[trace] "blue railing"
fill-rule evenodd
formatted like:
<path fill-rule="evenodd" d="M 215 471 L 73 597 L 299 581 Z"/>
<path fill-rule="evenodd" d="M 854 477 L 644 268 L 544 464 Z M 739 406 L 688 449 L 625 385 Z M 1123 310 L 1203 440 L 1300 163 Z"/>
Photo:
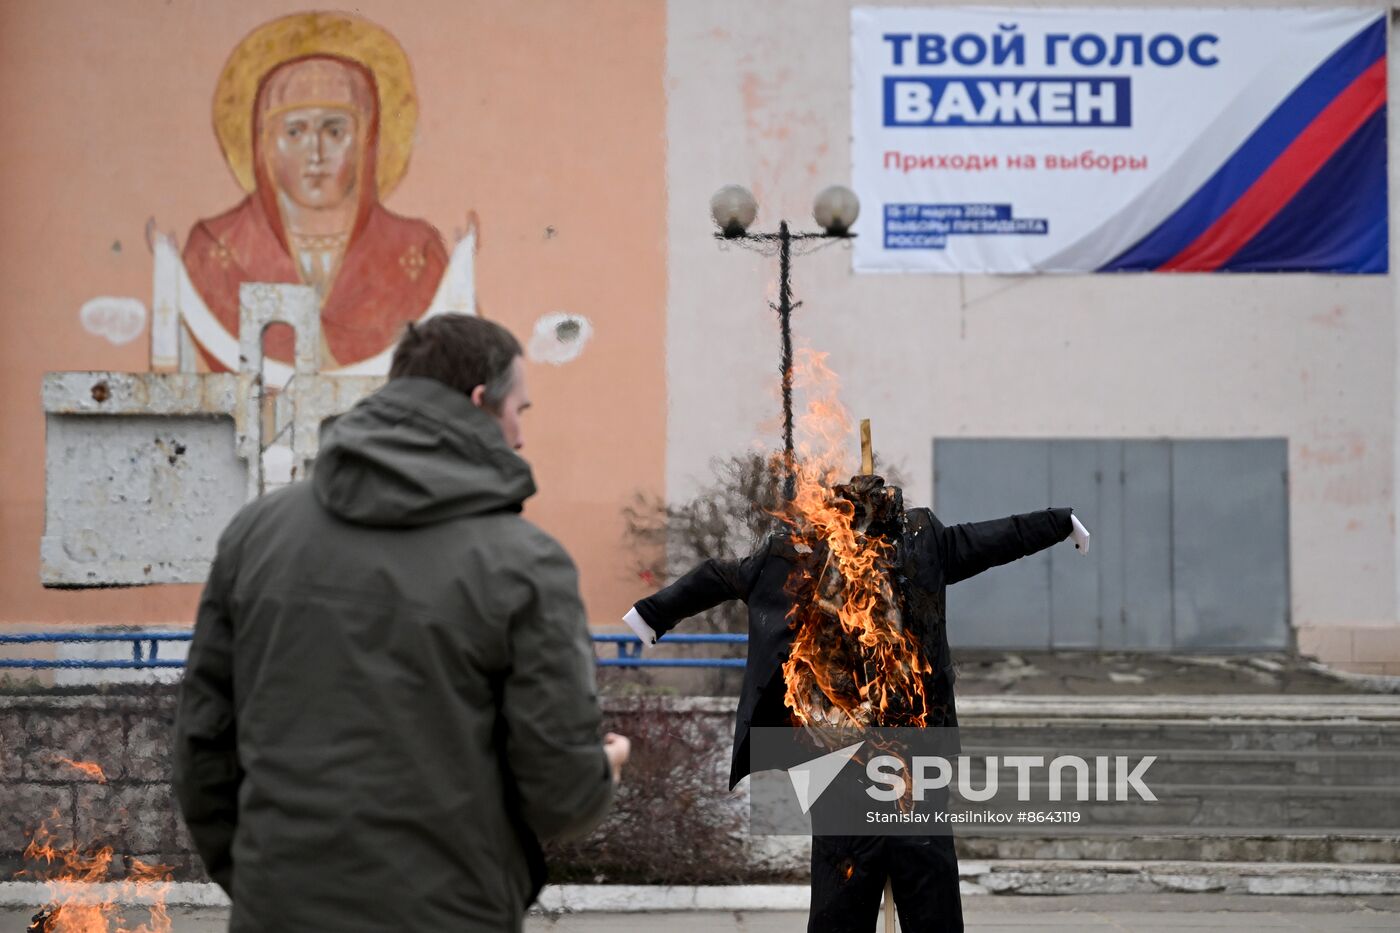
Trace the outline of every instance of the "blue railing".
<path fill-rule="evenodd" d="M 86 670 L 180 668 L 184 666 L 184 659 L 159 657 L 160 645 L 165 642 L 189 642 L 192 636 L 190 631 L 153 632 L 149 631 L 114 632 L 85 632 L 63 631 L 34 633 L 0 633 L 0 644 L 85 643 L 130 643 L 132 655 L 130 659 L 70 659 L 0 658 L 0 669 L 82 669 Z M 746 662 L 741 658 L 643 657 L 641 640 L 632 634 L 596 634 L 591 637 L 596 645 L 614 645 L 617 657 L 599 657 L 598 665 L 610 667 L 633 667 L 743 668 Z M 667 634 L 661 638 L 661 644 L 747 644 L 749 636 L 734 634 Z"/>
<path fill-rule="evenodd" d="M 742 658 L 642 657 L 643 642 L 636 636 L 629 634 L 596 634 L 592 636 L 594 644 L 616 644 L 617 658 L 598 658 L 599 666 L 634 667 L 658 667 L 743 668 L 747 662 Z M 749 636 L 736 634 L 666 634 L 660 639 L 659 644 L 747 644 Z"/>
<path fill-rule="evenodd" d="M 0 644 L 73 643 L 112 643 L 131 642 L 132 659 L 0 659 L 0 668 L 41 669 L 128 669 L 179 668 L 184 666 L 184 660 L 179 658 L 159 658 L 159 647 L 162 642 L 188 642 L 192 636 L 190 631 L 160 632 L 143 631 L 123 632 L 63 632 L 0 634 Z"/>

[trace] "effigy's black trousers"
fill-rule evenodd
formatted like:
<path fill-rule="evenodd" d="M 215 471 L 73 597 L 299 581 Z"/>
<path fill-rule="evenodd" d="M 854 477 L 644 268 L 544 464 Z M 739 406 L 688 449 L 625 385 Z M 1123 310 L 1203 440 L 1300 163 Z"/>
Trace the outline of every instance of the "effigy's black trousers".
<path fill-rule="evenodd" d="M 808 933 L 868 933 L 876 929 L 881 899 L 887 878 L 891 882 L 902 933 L 961 933 L 964 929 L 960 899 L 957 861 L 952 834 L 932 836 L 813 836 L 811 900 Z"/>

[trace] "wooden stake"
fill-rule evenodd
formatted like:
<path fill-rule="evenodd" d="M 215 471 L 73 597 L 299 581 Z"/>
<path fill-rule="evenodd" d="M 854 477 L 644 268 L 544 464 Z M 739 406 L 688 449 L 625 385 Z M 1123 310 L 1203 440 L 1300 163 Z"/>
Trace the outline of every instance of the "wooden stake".
<path fill-rule="evenodd" d="M 896 929 L 896 913 L 893 895 L 892 880 L 887 879 L 884 894 L 884 907 L 885 929 L 886 933 L 895 933 Z"/>
<path fill-rule="evenodd" d="M 866 475 L 874 474 L 873 454 L 870 419 L 862 419 L 860 423 L 861 451 L 861 474 Z"/>

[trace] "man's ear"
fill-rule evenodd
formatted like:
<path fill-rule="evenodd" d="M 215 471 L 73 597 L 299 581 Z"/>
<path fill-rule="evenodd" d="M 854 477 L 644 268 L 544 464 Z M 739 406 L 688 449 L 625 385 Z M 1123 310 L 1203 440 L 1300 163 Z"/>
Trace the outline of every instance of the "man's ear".
<path fill-rule="evenodd" d="M 484 407 L 485 384 L 474 387 L 470 395 L 470 398 L 474 405 L 480 408 Z"/>

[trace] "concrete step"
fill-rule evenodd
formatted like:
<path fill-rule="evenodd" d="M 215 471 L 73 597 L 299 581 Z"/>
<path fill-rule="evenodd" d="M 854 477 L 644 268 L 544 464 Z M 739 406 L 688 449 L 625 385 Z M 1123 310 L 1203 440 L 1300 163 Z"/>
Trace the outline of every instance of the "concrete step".
<path fill-rule="evenodd" d="M 1237 695 L 1197 697 L 973 697 L 957 702 L 963 744 L 984 746 L 1129 749 L 1253 751 L 1400 751 L 1400 696 L 1265 696 Z"/>
<path fill-rule="evenodd" d="M 1276 895 L 1400 895 L 1400 864 L 1346 864 L 1324 863 L 1278 864 L 1254 862 L 1150 861 L 1109 861 L 1007 860 L 960 863 L 960 879 L 976 893 L 1038 895 L 1201 893 Z"/>
<path fill-rule="evenodd" d="M 1202 863 L 1189 861 L 1067 862 L 1052 860 L 960 861 L 959 876 L 962 895 L 1126 895 L 1185 894 L 1355 896 L 1400 894 L 1400 867 L 1389 865 Z M 710 911 L 742 912 L 750 916 L 734 922 L 733 929 L 801 929 L 812 891 L 807 884 L 755 885 L 570 885 L 546 885 L 534 911 L 554 914 L 547 923 L 551 929 L 568 923 L 558 915 L 593 915 L 592 921 L 567 927 L 580 930 L 731 929 Z M 165 905 L 184 909 L 175 929 L 225 929 L 229 900 L 214 884 L 159 885 Z M 154 895 L 115 884 L 77 884 L 70 892 L 77 904 L 111 903 L 124 910 L 153 904 Z M 38 883 L 0 882 L 0 908 L 20 911 L 7 929 L 20 929 L 38 905 L 48 902 L 53 892 Z M 1022 914 L 1012 926 L 1016 929 L 1087 929 L 1086 924 L 1104 919 L 1103 904 L 1086 914 L 1081 907 L 1060 919 L 1049 919 L 1055 906 L 1041 901 L 1033 909 L 1042 916 L 1038 925 Z M 1151 929 L 1223 929 L 1221 915 L 1191 908 L 1187 900 L 1172 924 L 1153 924 Z M 1307 921 L 1319 919 L 1318 908 L 1303 902 L 1293 908 L 1301 922 L 1288 929 L 1322 929 Z M 1392 927 L 1393 914 L 1377 912 L 1362 927 L 1378 930 Z M 797 915 L 775 925 L 752 915 L 768 911 L 788 911 Z M 982 903 L 1008 904 L 1008 899 L 964 902 L 964 911 L 982 910 Z M 650 914 L 642 923 L 624 923 L 616 914 Z M 1146 904 L 1136 904 L 1132 917 L 1141 918 Z M 1235 900 L 1233 910 L 1251 910 Z M 1245 928 L 1242 924 L 1228 923 L 1230 929 Z M 1113 929 L 1129 929 L 1113 922 Z"/>
<path fill-rule="evenodd" d="M 1343 864 L 1383 863 L 1400 865 L 1400 832 L 1341 832 L 1325 827 L 1290 827 L 1286 829 L 1240 829 L 1236 827 L 1198 827 L 1188 830 L 1175 826 L 1143 826 L 1113 831 L 1068 827 L 1016 829 L 971 828 L 955 837 L 960 858 L 975 859 L 1140 860 L 1250 861 L 1287 863 L 1298 862 L 1321 862 Z"/>
<path fill-rule="evenodd" d="M 1400 724 L 1400 695 L 1364 694 L 1327 695 L 1317 694 L 1266 694 L 1156 695 L 1082 695 L 1078 696 L 1011 694 L 999 696 L 959 696 L 957 703 L 960 718 L 989 722 L 1029 717 L 1037 719 L 1076 718 L 1104 721 L 1158 719 L 1224 721 L 1232 719 L 1277 720 L 1297 722 L 1322 721 Z"/>
<path fill-rule="evenodd" d="M 1355 830 L 1400 830 L 1400 788 L 1352 785 L 1327 786 L 1211 785 L 1148 783 L 1157 801 L 1139 799 L 1079 802 L 1070 799 L 1050 801 L 1048 783 L 1032 781 L 1028 786 L 1029 800 L 1019 801 L 1014 787 L 999 789 L 994 802 L 962 802 L 955 791 L 958 809 L 1009 812 L 1067 811 L 1079 814 L 1077 825 L 1092 829 L 1155 825 L 1186 827 L 1257 827 L 1298 826 L 1321 827 L 1332 831 Z"/>
<path fill-rule="evenodd" d="M 1047 764 L 1060 754 L 1073 754 L 1091 761 L 1099 756 L 1125 756 L 1133 763 L 1150 755 L 1157 757 L 1148 770 L 1151 783 L 1219 785 L 1233 786 L 1242 784 L 1326 786 L 1345 785 L 1394 786 L 1400 773 L 1400 750 L 1286 750 L 1236 749 L 1216 750 L 1106 747 L 1033 746 L 1019 747 L 963 744 L 963 753 L 970 757 L 975 786 L 982 786 L 986 755 L 998 757 L 1000 782 L 1014 781 L 1017 771 L 1004 763 L 1008 756 L 1040 756 Z"/>
<path fill-rule="evenodd" d="M 1305 751 L 1353 751 L 1400 752 L 1400 724 L 1387 723 L 1263 721 L 1232 720 L 1215 723 L 1192 720 L 1162 720 L 1144 719 L 1127 721 L 1054 718 L 1028 721 L 964 722 L 959 730 L 962 744 L 981 747 L 1052 747 L 1069 751 L 1081 748 L 1133 749 L 1219 751 L 1265 751 L 1281 753 Z"/>

